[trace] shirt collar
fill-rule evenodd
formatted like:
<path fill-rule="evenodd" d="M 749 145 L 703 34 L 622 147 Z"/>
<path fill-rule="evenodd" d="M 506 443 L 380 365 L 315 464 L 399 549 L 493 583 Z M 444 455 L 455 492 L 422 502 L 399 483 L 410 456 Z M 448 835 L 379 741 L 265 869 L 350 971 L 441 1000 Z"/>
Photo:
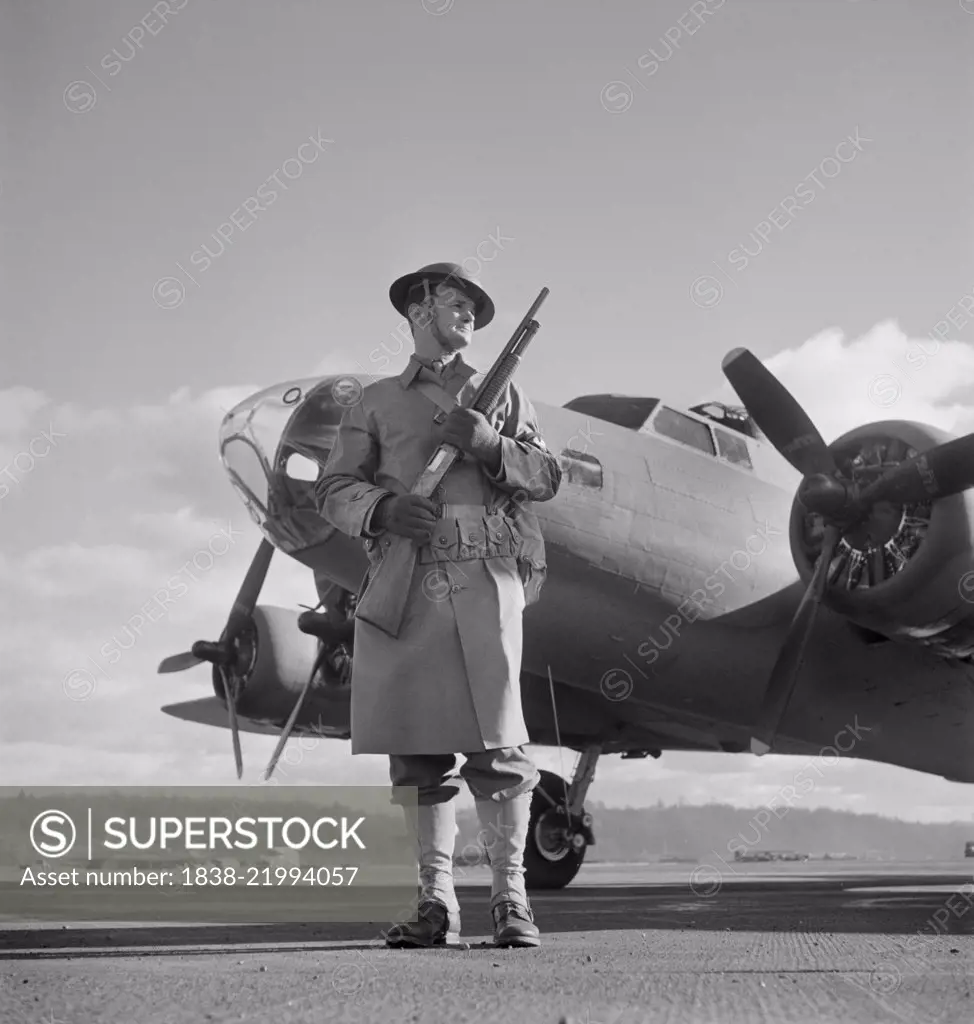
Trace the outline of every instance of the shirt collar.
<path fill-rule="evenodd" d="M 435 374 L 434 361 L 414 354 L 411 357 L 407 366 L 399 378 L 404 389 L 409 387 L 424 368 Z M 445 382 L 457 375 L 461 376 L 465 382 L 477 373 L 475 369 L 466 364 L 459 352 L 451 363 L 442 370 L 437 376 L 441 382 Z"/>

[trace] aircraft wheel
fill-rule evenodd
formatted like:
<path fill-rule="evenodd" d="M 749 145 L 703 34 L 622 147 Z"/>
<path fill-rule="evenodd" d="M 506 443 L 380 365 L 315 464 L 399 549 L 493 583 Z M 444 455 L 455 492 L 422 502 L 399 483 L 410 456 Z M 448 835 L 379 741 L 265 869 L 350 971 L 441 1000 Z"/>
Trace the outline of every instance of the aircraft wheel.
<path fill-rule="evenodd" d="M 587 844 L 577 833 L 574 843 L 567 835 L 565 810 L 563 806 L 565 787 L 564 781 L 552 772 L 541 770 L 541 778 L 533 793 L 524 859 L 526 887 L 530 889 L 554 889 L 566 887 L 575 877 L 584 859 Z M 539 790 L 543 791 L 560 804 L 553 806 Z M 575 845 L 581 839 L 581 845 Z"/>

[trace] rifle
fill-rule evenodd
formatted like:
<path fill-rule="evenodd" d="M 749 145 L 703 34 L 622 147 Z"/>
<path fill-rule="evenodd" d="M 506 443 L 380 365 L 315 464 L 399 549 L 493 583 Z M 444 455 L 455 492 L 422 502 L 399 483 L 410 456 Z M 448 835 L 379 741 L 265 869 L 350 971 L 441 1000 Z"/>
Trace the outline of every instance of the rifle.
<path fill-rule="evenodd" d="M 409 538 L 399 535 L 389 534 L 380 541 L 385 549 L 382 558 L 356 608 L 355 617 L 371 624 L 394 638 L 398 638 L 417 554 L 416 544 Z M 470 407 L 488 417 L 496 408 L 520 364 L 522 355 L 541 325 L 533 318 L 550 291 L 544 286 L 477 390 Z M 412 494 L 430 498 L 447 473 L 463 454 L 457 447 L 445 442 L 439 445 L 411 490 Z"/>

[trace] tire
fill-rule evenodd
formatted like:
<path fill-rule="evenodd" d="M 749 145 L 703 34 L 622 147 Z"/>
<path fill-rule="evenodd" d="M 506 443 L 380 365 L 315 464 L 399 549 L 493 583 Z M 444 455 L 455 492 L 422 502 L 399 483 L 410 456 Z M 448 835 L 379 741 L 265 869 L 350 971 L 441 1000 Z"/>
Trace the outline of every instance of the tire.
<path fill-rule="evenodd" d="M 525 873 L 525 884 L 528 889 L 545 890 L 564 888 L 574 879 L 584 860 L 586 845 L 580 851 L 571 846 L 556 853 L 549 849 L 543 850 L 538 840 L 544 835 L 546 822 L 542 821 L 543 817 L 555 810 L 540 789 L 561 804 L 564 800 L 565 784 L 561 777 L 549 771 L 541 770 L 539 782 L 532 795 L 528 832 L 524 855 Z"/>

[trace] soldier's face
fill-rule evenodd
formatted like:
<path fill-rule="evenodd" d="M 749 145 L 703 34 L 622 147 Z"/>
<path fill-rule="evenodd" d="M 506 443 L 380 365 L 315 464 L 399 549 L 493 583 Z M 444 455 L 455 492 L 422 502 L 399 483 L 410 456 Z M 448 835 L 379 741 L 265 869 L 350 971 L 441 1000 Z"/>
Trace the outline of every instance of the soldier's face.
<path fill-rule="evenodd" d="M 472 299 L 456 286 L 440 285 L 435 290 L 430 328 L 433 336 L 442 347 L 452 351 L 467 347 L 472 340 L 475 318 L 475 305 Z"/>

